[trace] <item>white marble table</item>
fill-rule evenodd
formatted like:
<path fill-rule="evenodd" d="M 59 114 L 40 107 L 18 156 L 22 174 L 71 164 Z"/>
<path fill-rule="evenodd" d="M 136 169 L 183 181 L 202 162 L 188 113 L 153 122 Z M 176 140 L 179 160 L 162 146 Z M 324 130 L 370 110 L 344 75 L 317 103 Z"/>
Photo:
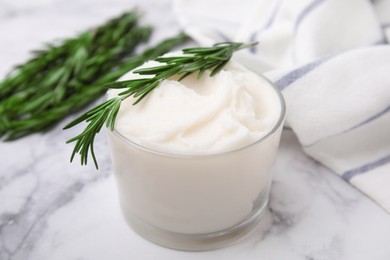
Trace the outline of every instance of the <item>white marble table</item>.
<path fill-rule="evenodd" d="M 284 131 L 273 184 L 269 209 L 260 225 L 247 237 L 237 244 L 227 248 L 208 252 L 181 252 L 160 247 L 144 240 L 127 227 L 120 213 L 116 193 L 116 189 L 104 134 L 99 137 L 96 147 L 99 152 L 101 170 L 97 173 L 92 166 L 84 167 L 68 162 L 72 146 L 63 143 L 79 131 L 80 127 L 65 132 L 61 130 L 68 118 L 46 134 L 38 134 L 10 143 L 0 142 L 0 260 L 47 260 L 154 259 L 237 259 L 290 260 L 361 259 L 390 260 L 390 216 L 373 202 L 328 170 L 304 155 L 293 133 L 288 130 Z M 69 36 L 134 6 L 135 2 L 116 0 L 42 0 L 28 1 L 0 0 L 0 77 L 4 76 L 11 66 L 26 59 L 30 50 L 53 38 Z M 175 33 L 179 29 L 172 15 L 169 1 L 145 0 L 138 4 L 146 13 L 145 21 L 153 23 L 156 28 L 153 41 Z"/>

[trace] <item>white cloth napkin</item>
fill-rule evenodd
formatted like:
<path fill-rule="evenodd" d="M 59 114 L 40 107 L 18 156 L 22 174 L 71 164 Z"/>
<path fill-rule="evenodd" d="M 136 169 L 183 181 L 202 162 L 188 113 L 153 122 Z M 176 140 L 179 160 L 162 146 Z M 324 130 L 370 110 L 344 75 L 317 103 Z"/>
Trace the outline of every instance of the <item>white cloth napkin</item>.
<path fill-rule="evenodd" d="M 225 0 L 200 1 L 196 0 L 175 0 L 174 4 L 175 12 L 185 32 L 191 36 L 203 46 L 223 41 L 259 41 L 259 45 L 250 49 L 239 52 L 236 56 L 242 63 L 270 78 L 283 93 L 287 104 L 287 115 L 286 122 L 295 132 L 306 153 L 338 174 L 344 179 L 365 193 L 390 212 L 390 44 L 390 0 Z"/>

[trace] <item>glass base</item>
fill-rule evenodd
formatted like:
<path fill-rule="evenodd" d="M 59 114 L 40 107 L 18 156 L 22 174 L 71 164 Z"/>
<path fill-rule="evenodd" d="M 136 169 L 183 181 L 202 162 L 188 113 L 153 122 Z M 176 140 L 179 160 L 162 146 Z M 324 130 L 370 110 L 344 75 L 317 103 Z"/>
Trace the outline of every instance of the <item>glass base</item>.
<path fill-rule="evenodd" d="M 124 211 L 126 221 L 139 235 L 148 240 L 159 245 L 173 249 L 187 251 L 203 251 L 216 249 L 228 246 L 235 242 L 239 241 L 239 239 L 250 233 L 256 225 L 260 222 L 268 204 L 268 196 L 264 196 L 267 198 L 256 202 L 256 211 L 254 212 L 242 222 L 230 228 L 215 232 L 202 234 L 186 234 L 167 231 L 144 222 L 137 217 Z"/>

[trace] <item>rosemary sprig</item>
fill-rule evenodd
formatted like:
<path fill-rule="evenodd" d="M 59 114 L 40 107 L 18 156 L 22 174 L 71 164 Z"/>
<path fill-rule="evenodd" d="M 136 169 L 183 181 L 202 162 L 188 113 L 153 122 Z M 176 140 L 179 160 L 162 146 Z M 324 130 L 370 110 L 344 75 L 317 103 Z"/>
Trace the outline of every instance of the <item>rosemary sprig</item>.
<path fill-rule="evenodd" d="M 78 135 L 67 141 L 67 143 L 76 142 L 74 149 L 71 156 L 72 162 L 76 154 L 80 154 L 81 158 L 81 164 L 86 166 L 89 152 L 91 153 L 95 166 L 98 170 L 98 165 L 95 154 L 93 145 L 96 134 L 100 132 L 101 128 L 105 125 L 112 131 L 115 125 L 115 120 L 120 108 L 121 103 L 123 100 L 132 96 L 136 99 L 134 105 L 138 103 L 142 100 L 165 79 L 167 79 L 175 75 L 179 75 L 181 80 L 192 74 L 197 72 L 198 79 L 203 75 L 206 70 L 211 70 L 210 76 L 213 76 L 223 69 L 232 56 L 235 51 L 255 45 L 256 43 L 242 43 L 226 42 L 215 44 L 214 46 L 206 48 L 189 48 L 182 51 L 184 55 L 170 57 L 164 56 L 153 59 L 162 64 L 154 67 L 139 69 L 132 72 L 141 75 L 152 75 L 153 77 L 147 77 L 110 83 L 106 86 L 110 88 L 122 89 L 126 89 L 118 94 L 119 95 L 104 102 L 85 113 L 64 127 L 64 129 L 70 128 L 84 121 L 88 123 L 87 127 Z"/>
<path fill-rule="evenodd" d="M 96 79 L 103 77 L 108 73 L 115 73 L 111 70 L 119 65 L 126 56 L 132 53 L 138 45 L 148 39 L 152 30 L 150 26 L 137 26 L 139 15 L 135 12 L 131 11 L 109 21 L 103 25 L 92 30 L 87 31 L 74 38 L 65 40 L 59 45 L 48 44 L 45 49 L 34 52 L 34 57 L 24 64 L 17 67 L 0 83 L 0 137 L 5 136 L 6 140 L 12 140 L 34 132 L 43 130 L 52 125 L 74 109 L 66 109 L 65 101 L 75 99 L 80 92 L 93 92 L 97 84 Z M 105 83 L 116 79 L 108 76 L 108 80 L 100 83 Z M 63 109 L 67 111 L 60 114 L 53 112 Z M 93 101 L 86 96 L 84 104 Z M 80 108 L 77 103 L 73 106 Z"/>
<path fill-rule="evenodd" d="M 71 113 L 79 110 L 98 98 L 107 91 L 106 83 L 116 80 L 126 72 L 137 67 L 146 61 L 154 58 L 165 53 L 174 47 L 185 42 L 189 38 L 183 34 L 179 34 L 178 36 L 167 39 L 147 49 L 140 54 L 130 57 L 126 59 L 116 66 L 114 70 L 109 71 L 90 85 L 82 88 L 58 104 L 44 111 L 27 117 L 22 120 L 15 120 L 8 122 L 8 139 L 14 139 L 26 135 L 32 132 L 36 132 L 44 130 L 50 127 L 57 122 Z"/>

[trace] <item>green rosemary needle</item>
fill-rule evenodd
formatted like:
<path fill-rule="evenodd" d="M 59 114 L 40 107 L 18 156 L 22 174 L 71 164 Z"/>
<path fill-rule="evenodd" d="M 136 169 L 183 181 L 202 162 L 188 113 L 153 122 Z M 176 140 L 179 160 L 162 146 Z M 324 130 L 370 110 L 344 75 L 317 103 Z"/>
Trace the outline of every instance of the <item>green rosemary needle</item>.
<path fill-rule="evenodd" d="M 81 164 L 86 166 L 89 152 L 91 153 L 95 166 L 98 170 L 98 165 L 93 146 L 94 140 L 96 135 L 104 125 L 112 131 L 115 125 L 115 120 L 120 108 L 121 102 L 125 99 L 132 96 L 136 99 L 134 106 L 142 100 L 165 79 L 167 79 L 175 75 L 179 75 L 181 80 L 190 75 L 196 72 L 198 80 L 203 75 L 206 70 L 211 70 L 210 76 L 216 75 L 228 62 L 235 51 L 255 45 L 256 43 L 245 43 L 226 42 L 216 44 L 211 47 L 203 48 L 190 48 L 181 50 L 184 55 L 180 56 L 158 57 L 153 60 L 162 64 L 157 66 L 135 70 L 133 73 L 148 76 L 143 78 L 114 82 L 106 84 L 107 88 L 124 89 L 118 96 L 107 100 L 96 107 L 88 111 L 64 127 L 65 130 L 85 121 L 88 124 L 82 133 L 67 141 L 67 143 L 76 142 L 71 157 L 72 162 L 75 155 L 80 153 L 81 159 Z"/>

